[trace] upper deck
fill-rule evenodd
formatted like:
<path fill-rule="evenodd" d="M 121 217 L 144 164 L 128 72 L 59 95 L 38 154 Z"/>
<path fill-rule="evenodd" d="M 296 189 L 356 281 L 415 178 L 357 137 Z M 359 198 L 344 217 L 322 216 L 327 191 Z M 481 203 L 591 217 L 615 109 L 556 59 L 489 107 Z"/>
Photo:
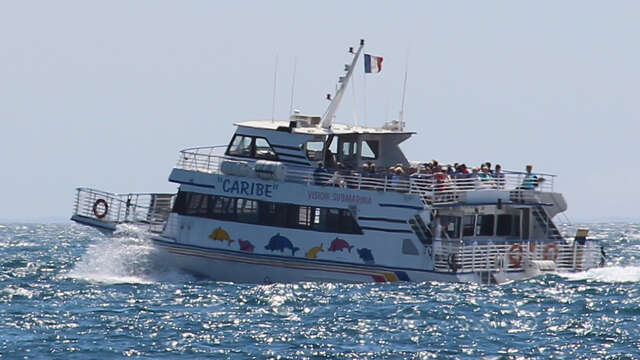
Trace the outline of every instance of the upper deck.
<path fill-rule="evenodd" d="M 425 205 L 436 206 L 450 206 L 455 204 L 536 203 L 540 202 L 539 195 L 543 193 L 553 193 L 555 175 L 536 173 L 537 177 L 546 179 L 538 183 L 534 188 L 523 186 L 526 174 L 522 172 L 506 171 L 503 177 L 488 179 L 477 177 L 436 176 L 432 175 L 416 174 L 409 176 L 391 174 L 385 171 L 372 173 L 356 170 L 342 170 L 329 169 L 325 172 L 319 172 L 311 167 L 292 164 L 282 165 L 280 174 L 266 177 L 255 172 L 256 162 L 273 163 L 265 160 L 232 157 L 224 154 L 226 146 L 210 146 L 185 149 L 181 151 L 175 168 L 198 172 L 251 177 L 260 177 L 271 180 L 322 186 L 332 186 L 369 191 L 395 192 L 415 194 L 419 196 Z M 233 170 L 224 163 L 241 165 Z"/>

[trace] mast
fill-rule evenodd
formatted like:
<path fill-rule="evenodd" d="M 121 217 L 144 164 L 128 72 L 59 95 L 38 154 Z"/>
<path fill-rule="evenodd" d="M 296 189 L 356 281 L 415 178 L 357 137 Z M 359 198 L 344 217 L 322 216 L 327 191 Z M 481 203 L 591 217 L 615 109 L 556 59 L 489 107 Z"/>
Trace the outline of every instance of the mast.
<path fill-rule="evenodd" d="M 351 65 L 345 65 L 345 69 L 347 72 L 344 76 L 339 78 L 340 86 L 326 111 L 322 121 L 319 125 L 323 128 L 328 129 L 331 127 L 335 114 L 340 104 L 344 91 L 348 84 L 351 78 L 356 64 L 360 54 L 364 46 L 364 40 L 361 38 L 359 47 L 353 58 Z"/>

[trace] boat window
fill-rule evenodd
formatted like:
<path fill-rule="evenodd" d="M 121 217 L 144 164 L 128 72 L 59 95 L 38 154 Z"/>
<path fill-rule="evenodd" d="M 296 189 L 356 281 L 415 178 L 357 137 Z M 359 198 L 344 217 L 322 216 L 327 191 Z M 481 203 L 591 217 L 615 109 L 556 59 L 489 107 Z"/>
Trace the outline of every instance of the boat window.
<path fill-rule="evenodd" d="M 519 230 L 520 226 L 520 217 L 506 214 L 498 215 L 497 219 L 496 236 L 520 236 Z"/>
<path fill-rule="evenodd" d="M 460 236 L 460 217 L 452 216 L 441 216 L 440 219 L 443 231 L 443 237 L 445 234 L 451 239 L 458 239 Z"/>
<path fill-rule="evenodd" d="M 342 143 L 342 156 L 343 160 L 348 159 L 354 158 L 357 154 L 357 142 L 353 142 L 349 141 L 349 142 L 346 141 Z"/>
<path fill-rule="evenodd" d="M 319 161 L 323 159 L 323 154 L 324 142 L 322 141 L 310 141 L 306 143 L 306 153 L 309 160 L 314 161 Z"/>
<path fill-rule="evenodd" d="M 253 223 L 258 221 L 258 206 L 257 201 L 253 200 L 245 199 L 237 199 L 237 205 L 236 210 L 237 212 L 238 220 L 242 222 L 249 222 Z"/>
<path fill-rule="evenodd" d="M 478 215 L 476 222 L 476 236 L 493 236 L 494 219 L 494 215 L 493 214 L 489 215 Z"/>
<path fill-rule="evenodd" d="M 252 156 L 251 146 L 253 138 L 248 136 L 236 135 L 233 139 L 231 143 L 227 152 L 228 155 L 248 157 Z"/>
<path fill-rule="evenodd" d="M 368 140 L 362 142 L 362 151 L 361 155 L 362 159 L 369 160 L 374 160 L 378 158 L 379 141 L 377 140 Z"/>
<path fill-rule="evenodd" d="M 465 215 L 463 218 L 463 236 L 473 236 L 475 232 L 475 215 Z"/>
<path fill-rule="evenodd" d="M 363 234 L 350 210 L 346 209 L 315 207 L 265 201 L 202 194 L 190 192 L 179 191 L 174 206 L 174 212 L 185 215 L 263 225 L 338 233 Z"/>
<path fill-rule="evenodd" d="M 274 151 L 269 144 L 266 139 L 262 138 L 255 138 L 255 158 L 262 159 L 272 160 L 276 160 L 277 157 Z"/>
<path fill-rule="evenodd" d="M 241 135 L 235 135 L 230 144 L 226 153 L 227 155 L 271 160 L 277 160 L 278 158 L 275 152 L 269 143 L 265 138 Z"/>

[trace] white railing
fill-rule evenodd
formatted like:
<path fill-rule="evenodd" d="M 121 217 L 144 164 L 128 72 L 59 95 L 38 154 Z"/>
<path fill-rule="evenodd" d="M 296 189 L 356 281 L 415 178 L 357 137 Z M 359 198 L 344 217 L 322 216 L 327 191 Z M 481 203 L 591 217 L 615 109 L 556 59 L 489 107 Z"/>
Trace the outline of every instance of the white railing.
<path fill-rule="evenodd" d="M 601 254 L 599 246 L 593 242 L 586 242 L 583 246 L 577 242 L 530 242 L 499 244 L 465 244 L 457 240 L 446 240 L 439 243 L 434 241 L 434 266 L 436 271 L 445 272 L 473 272 L 507 270 L 521 270 L 529 260 L 551 260 L 555 262 L 557 271 L 577 271 L 599 266 Z"/>
<path fill-rule="evenodd" d="M 150 231 L 161 231 L 164 224 L 171 210 L 175 194 L 159 193 L 138 193 L 116 194 L 88 188 L 78 188 L 76 194 L 74 201 L 74 215 L 86 217 L 112 224 L 128 223 L 149 225 Z"/>
<path fill-rule="evenodd" d="M 460 202 L 462 194 L 478 191 L 510 191 L 511 200 L 524 201 L 536 201 L 532 190 L 545 192 L 553 191 L 555 175 L 547 174 L 535 174 L 540 178 L 545 179 L 532 189 L 523 188 L 526 174 L 521 172 L 505 172 L 504 177 L 487 179 L 476 177 L 457 178 L 453 176 L 440 177 L 423 174 L 415 174 L 411 176 L 397 176 L 383 172 L 377 173 L 373 176 L 356 171 L 340 170 L 320 173 L 309 167 L 287 164 L 287 169 L 285 181 L 298 183 L 324 185 L 366 190 L 403 192 L 419 194 L 426 204 L 443 204 Z M 208 173 L 221 173 L 221 166 L 224 160 L 237 160 L 239 159 L 224 156 L 225 146 L 212 146 L 186 149 L 181 151 L 175 168 Z M 254 166 L 256 159 L 241 159 L 250 166 Z"/>

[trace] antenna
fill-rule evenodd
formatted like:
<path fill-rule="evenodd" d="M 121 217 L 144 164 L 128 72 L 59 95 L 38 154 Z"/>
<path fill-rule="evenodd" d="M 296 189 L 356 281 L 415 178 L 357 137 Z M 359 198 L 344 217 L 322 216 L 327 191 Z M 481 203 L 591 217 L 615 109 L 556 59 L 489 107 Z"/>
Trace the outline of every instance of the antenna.
<path fill-rule="evenodd" d="M 297 57 L 295 57 L 294 60 L 293 77 L 291 90 L 290 107 L 289 114 L 292 114 L 293 112 L 294 96 L 295 87 L 296 75 L 297 61 Z"/>
<path fill-rule="evenodd" d="M 401 109 L 399 115 L 399 117 L 401 132 L 404 128 L 404 107 L 405 103 L 406 87 L 407 83 L 408 65 L 408 50 L 407 52 L 407 57 L 405 65 L 405 73 L 404 77 L 403 88 L 401 104 Z"/>
<path fill-rule="evenodd" d="M 277 77 L 278 59 L 278 55 L 276 55 L 275 62 L 274 72 L 273 89 L 272 109 L 272 115 L 271 119 L 273 123 L 275 117 L 275 113 L 276 93 Z"/>

